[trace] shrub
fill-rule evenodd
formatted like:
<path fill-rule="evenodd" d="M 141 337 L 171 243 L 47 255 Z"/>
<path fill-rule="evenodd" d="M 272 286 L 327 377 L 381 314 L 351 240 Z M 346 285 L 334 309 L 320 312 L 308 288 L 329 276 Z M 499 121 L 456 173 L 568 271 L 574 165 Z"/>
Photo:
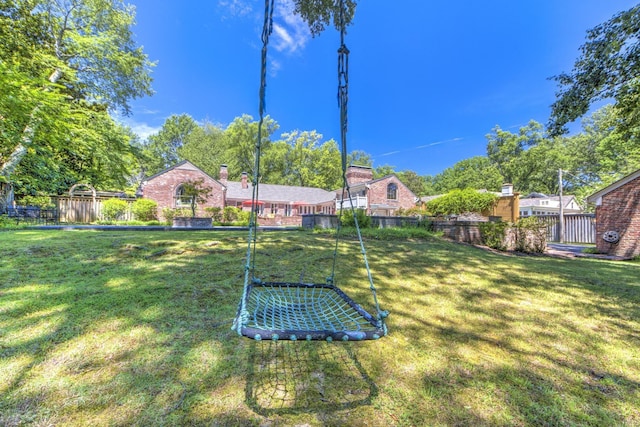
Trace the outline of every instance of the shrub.
<path fill-rule="evenodd" d="M 152 221 L 157 220 L 157 202 L 149 199 L 137 199 L 132 206 L 132 212 L 135 218 L 140 221 Z"/>
<path fill-rule="evenodd" d="M 175 217 L 191 217 L 191 210 L 188 208 L 182 208 L 174 209 L 166 207 L 162 209 L 162 215 L 166 223 L 171 224 Z"/>
<path fill-rule="evenodd" d="M 222 217 L 222 222 L 227 223 L 232 223 L 238 220 L 241 209 L 236 207 L 231 206 L 227 206 L 223 208 Z"/>
<path fill-rule="evenodd" d="M 544 253 L 546 246 L 546 227 L 544 223 L 539 220 L 540 219 L 534 216 L 522 218 L 515 224 L 515 247 L 516 251 L 528 253 Z"/>
<path fill-rule="evenodd" d="M 105 200 L 102 204 L 102 215 L 106 220 L 111 221 L 117 220 L 127 212 L 128 206 L 127 202 L 123 200 L 115 198 Z"/>
<path fill-rule="evenodd" d="M 506 233 L 510 223 L 504 222 L 484 222 L 479 224 L 479 227 L 482 240 L 485 245 L 491 248 L 503 251 L 507 250 L 506 237 Z"/>
<path fill-rule="evenodd" d="M 51 201 L 51 197 L 44 195 L 35 195 L 37 196 L 26 195 L 21 198 L 18 205 L 23 206 L 31 206 L 38 207 L 42 209 L 46 209 L 53 208 L 54 204 Z"/>
<path fill-rule="evenodd" d="M 207 207 L 204 209 L 206 214 L 207 215 L 211 217 L 213 222 L 221 223 L 223 219 L 223 212 L 222 208 L 218 207 Z"/>
<path fill-rule="evenodd" d="M 245 211 L 240 209 L 238 213 L 238 216 L 234 224 L 237 225 L 243 226 L 247 226 L 249 225 L 250 213 L 249 211 Z"/>
<path fill-rule="evenodd" d="M 358 226 L 361 228 L 367 228 L 371 226 L 371 219 L 366 213 L 364 209 L 355 209 L 355 217 L 352 209 L 346 209 L 342 212 L 341 219 L 341 225 L 347 227 L 355 227 L 356 222 L 355 221 L 357 218 Z"/>
<path fill-rule="evenodd" d="M 497 195 L 490 193 L 481 193 L 472 189 L 465 189 L 463 190 L 457 189 L 451 191 L 445 195 L 429 201 L 426 205 L 427 211 L 434 215 L 445 215 L 460 214 L 468 212 L 479 213 L 485 212 L 491 209 L 498 199 Z"/>

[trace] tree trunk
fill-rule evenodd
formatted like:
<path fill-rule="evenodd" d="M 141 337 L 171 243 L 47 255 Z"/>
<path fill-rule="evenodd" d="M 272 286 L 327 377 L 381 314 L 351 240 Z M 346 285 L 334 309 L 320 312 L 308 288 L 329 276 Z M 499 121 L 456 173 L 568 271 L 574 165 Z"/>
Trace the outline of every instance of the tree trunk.
<path fill-rule="evenodd" d="M 8 161 L 3 164 L 0 168 L 0 176 L 5 176 L 8 181 L 18 165 L 27 152 L 27 148 L 32 143 L 36 128 L 37 128 L 40 122 L 38 115 L 40 109 L 40 105 L 37 105 L 33 110 L 30 115 L 28 124 L 24 128 L 20 142 L 10 156 Z M 51 75 L 48 80 L 52 83 L 56 83 L 61 78 L 63 73 L 60 69 L 56 69 Z"/>

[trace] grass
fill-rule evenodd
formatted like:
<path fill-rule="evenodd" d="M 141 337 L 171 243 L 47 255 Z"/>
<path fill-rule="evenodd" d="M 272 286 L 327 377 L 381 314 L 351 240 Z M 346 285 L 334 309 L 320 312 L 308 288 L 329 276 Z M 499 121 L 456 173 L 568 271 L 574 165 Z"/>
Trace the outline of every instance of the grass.
<path fill-rule="evenodd" d="M 328 425 L 411 426 L 434 425 L 601 426 L 640 425 L 640 263 L 502 255 L 420 234 L 398 238 L 388 233 L 367 238 L 367 251 L 382 308 L 390 311 L 388 336 L 378 341 L 357 343 L 257 342 L 237 337 L 230 327 L 241 291 L 246 243 L 245 233 L 232 231 L 212 232 L 41 231 L 30 229 L 0 232 L 0 426 L 220 425 L 225 426 Z M 321 280 L 331 265 L 333 246 L 331 236 L 298 231 L 261 233 L 257 251 L 258 271 L 265 278 Z M 337 282 L 352 297 L 370 308 L 370 294 L 358 248 L 340 245 Z"/>

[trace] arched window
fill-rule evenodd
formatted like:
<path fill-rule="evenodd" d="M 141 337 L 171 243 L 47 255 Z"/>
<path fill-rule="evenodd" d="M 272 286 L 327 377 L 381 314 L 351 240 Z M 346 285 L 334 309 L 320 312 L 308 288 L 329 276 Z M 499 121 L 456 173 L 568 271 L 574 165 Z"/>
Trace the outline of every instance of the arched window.
<path fill-rule="evenodd" d="M 193 196 L 188 195 L 186 194 L 186 190 L 184 184 L 178 186 L 175 193 L 176 207 L 181 207 L 190 206 Z"/>
<path fill-rule="evenodd" d="M 397 186 L 395 183 L 391 183 L 387 185 L 387 199 L 392 200 L 397 200 Z"/>

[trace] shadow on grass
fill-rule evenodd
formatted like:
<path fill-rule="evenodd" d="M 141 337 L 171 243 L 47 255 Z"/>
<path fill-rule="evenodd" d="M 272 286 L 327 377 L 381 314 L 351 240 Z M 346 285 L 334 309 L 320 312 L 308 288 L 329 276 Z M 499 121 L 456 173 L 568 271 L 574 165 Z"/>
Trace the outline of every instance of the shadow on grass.
<path fill-rule="evenodd" d="M 304 413 L 317 414 L 325 414 L 370 404 L 378 393 L 378 388 L 357 359 L 350 344 L 317 342 L 268 341 L 255 343 L 249 354 L 249 368 L 245 390 L 246 404 L 257 413 L 264 416 Z"/>
<path fill-rule="evenodd" d="M 259 425 L 271 422 L 290 425 L 314 422 L 353 425 L 365 419 L 378 425 L 631 425 L 640 418 L 635 405 L 640 392 L 637 360 L 640 289 L 638 264 L 503 256 L 440 241 L 377 242 L 367 247 L 382 308 L 390 309 L 389 336 L 375 343 L 255 342 L 236 337 L 229 327 L 241 293 L 246 239 L 243 233 L 39 233 L 31 235 L 24 232 L 0 242 L 0 396 L 0 425 L 40 424 L 99 425 Z M 258 249 L 261 277 L 311 281 L 323 279 L 333 242 L 305 234 L 267 234 Z M 340 246 L 339 287 L 371 312 L 371 294 L 358 251 L 353 254 Z"/>

